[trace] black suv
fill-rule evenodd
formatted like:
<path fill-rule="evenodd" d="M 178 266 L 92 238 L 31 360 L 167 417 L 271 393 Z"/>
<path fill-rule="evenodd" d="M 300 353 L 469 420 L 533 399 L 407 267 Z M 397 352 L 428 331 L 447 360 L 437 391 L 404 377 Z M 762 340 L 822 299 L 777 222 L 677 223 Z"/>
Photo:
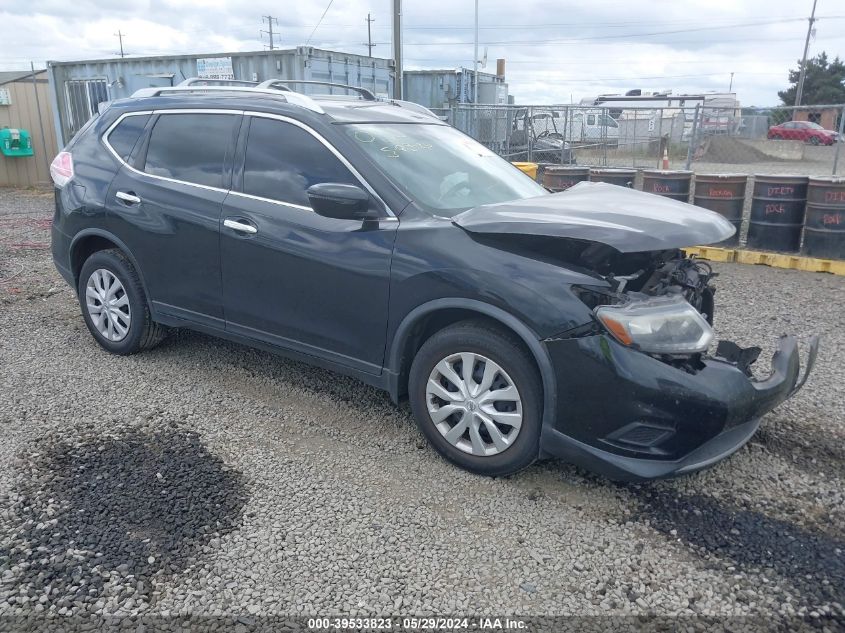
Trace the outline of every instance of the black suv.
<path fill-rule="evenodd" d="M 754 434 L 761 417 L 802 385 L 796 339 L 782 336 L 771 376 L 757 381 L 749 368 L 759 351 L 722 341 L 712 354 L 713 292 L 708 264 L 685 257 L 680 247 L 723 241 L 735 228 L 720 216 L 700 208 L 608 184 L 584 183 L 553 195 L 488 149 L 412 104 L 361 98 L 313 98 L 266 84 L 255 88 L 189 86 L 147 91 L 110 105 L 82 129 L 52 164 L 57 196 L 51 246 L 56 267 L 77 292 L 85 322 L 98 344 L 113 354 L 131 354 L 154 346 L 170 327 L 186 327 L 283 354 L 351 375 L 388 391 L 395 402 L 407 395 L 419 428 L 443 456 L 468 470 L 489 475 L 511 474 L 543 456 L 557 456 L 617 479 L 653 478 L 694 471 L 733 453 Z M 811 341 L 810 365 L 818 347 Z"/>

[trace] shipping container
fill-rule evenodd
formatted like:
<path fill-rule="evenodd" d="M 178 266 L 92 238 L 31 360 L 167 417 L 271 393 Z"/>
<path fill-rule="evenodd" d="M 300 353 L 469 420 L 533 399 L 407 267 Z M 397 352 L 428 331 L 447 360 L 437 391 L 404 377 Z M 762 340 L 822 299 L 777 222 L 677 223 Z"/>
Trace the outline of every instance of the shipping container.
<path fill-rule="evenodd" d="M 394 64 L 391 60 L 301 46 L 293 49 L 244 52 L 119 58 L 81 61 L 47 62 L 56 134 L 65 144 L 97 109 L 99 103 L 130 96 L 139 88 L 175 86 L 189 77 L 200 77 L 260 82 L 272 78 L 313 81 L 326 81 L 367 88 L 380 97 L 387 97 L 393 93 Z M 300 87 L 295 88 L 304 92 L 328 92 L 329 88 Z"/>
<path fill-rule="evenodd" d="M 403 70 L 403 98 L 435 110 L 448 109 L 454 105 L 474 103 L 473 71 L 469 69 L 459 69 L 455 70 Z M 508 104 L 508 86 L 503 77 L 490 73 L 478 72 L 478 104 L 503 105 Z"/>

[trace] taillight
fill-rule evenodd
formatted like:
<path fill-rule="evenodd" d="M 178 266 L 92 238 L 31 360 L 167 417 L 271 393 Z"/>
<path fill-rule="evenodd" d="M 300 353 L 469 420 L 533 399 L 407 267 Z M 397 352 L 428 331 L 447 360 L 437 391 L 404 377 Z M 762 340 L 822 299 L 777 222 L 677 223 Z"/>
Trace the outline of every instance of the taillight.
<path fill-rule="evenodd" d="M 63 187 L 74 175 L 72 156 L 70 152 L 62 151 L 55 157 L 50 166 L 50 173 L 54 182 L 57 187 Z"/>

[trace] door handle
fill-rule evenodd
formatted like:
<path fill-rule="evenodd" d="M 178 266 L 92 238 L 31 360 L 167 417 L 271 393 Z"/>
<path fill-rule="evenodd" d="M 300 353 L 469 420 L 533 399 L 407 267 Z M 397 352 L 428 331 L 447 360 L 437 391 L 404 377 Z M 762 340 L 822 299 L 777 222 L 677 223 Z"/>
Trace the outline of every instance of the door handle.
<path fill-rule="evenodd" d="M 137 204 L 141 202 L 140 198 L 132 193 L 120 191 L 117 191 L 115 195 L 116 198 L 129 204 Z"/>
<path fill-rule="evenodd" d="M 224 226 L 239 232 L 250 234 L 254 234 L 258 232 L 258 229 L 254 226 L 245 222 L 240 221 L 232 219 L 225 219 L 223 223 Z"/>

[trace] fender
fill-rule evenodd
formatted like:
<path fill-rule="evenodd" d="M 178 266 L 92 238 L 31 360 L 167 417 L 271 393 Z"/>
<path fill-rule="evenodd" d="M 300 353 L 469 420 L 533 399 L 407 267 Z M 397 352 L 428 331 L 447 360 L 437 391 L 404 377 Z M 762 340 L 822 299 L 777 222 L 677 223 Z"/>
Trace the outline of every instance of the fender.
<path fill-rule="evenodd" d="M 138 275 L 147 300 L 148 307 L 154 319 L 156 318 L 156 312 L 153 305 L 152 299 L 149 294 L 143 272 L 135 257 L 131 251 L 122 240 L 110 232 L 102 229 L 94 228 L 88 228 L 80 231 L 72 238 L 68 251 L 68 269 L 73 273 L 75 284 L 78 285 L 78 274 L 74 273 L 72 265 L 74 253 L 80 241 L 86 237 L 95 236 L 104 238 L 112 242 L 127 256 Z"/>
<path fill-rule="evenodd" d="M 555 377 L 550 358 L 540 339 L 528 326 L 511 314 L 502 309 L 478 300 L 463 298 L 443 298 L 433 300 L 416 307 L 402 319 L 391 342 L 387 356 L 386 377 L 386 386 L 394 402 L 398 402 L 402 350 L 413 327 L 419 320 L 427 315 L 440 310 L 454 308 L 469 310 L 485 315 L 509 328 L 525 343 L 535 360 L 540 371 L 544 394 L 542 427 L 553 428 L 556 417 L 556 406 L 557 398 Z"/>

